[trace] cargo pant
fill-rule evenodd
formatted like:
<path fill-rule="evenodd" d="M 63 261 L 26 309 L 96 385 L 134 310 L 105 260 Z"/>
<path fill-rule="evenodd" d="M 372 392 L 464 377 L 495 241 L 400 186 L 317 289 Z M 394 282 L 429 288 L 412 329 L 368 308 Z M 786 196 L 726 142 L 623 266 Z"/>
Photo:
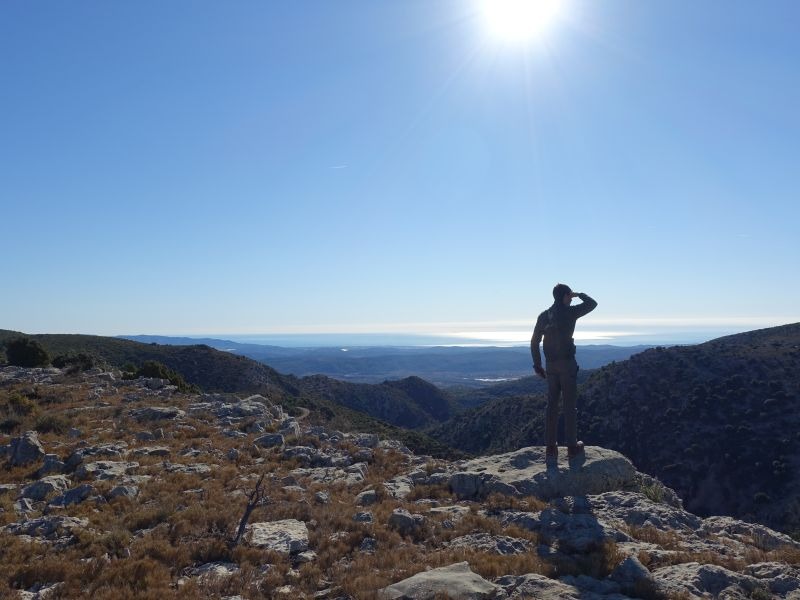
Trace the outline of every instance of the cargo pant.
<path fill-rule="evenodd" d="M 545 441 L 547 446 L 557 446 L 557 430 L 559 414 L 559 401 L 563 400 L 563 410 L 565 425 L 565 441 L 567 446 L 577 446 L 577 411 L 576 407 L 578 366 L 575 358 L 547 361 L 546 368 L 548 387 L 548 401 L 546 410 Z"/>

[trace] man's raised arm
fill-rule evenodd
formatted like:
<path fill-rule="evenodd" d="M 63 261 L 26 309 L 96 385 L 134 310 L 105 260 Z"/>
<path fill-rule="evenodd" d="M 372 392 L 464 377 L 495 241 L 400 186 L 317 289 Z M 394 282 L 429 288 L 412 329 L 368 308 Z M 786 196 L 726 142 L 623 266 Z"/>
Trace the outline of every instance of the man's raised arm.
<path fill-rule="evenodd" d="M 598 304 L 593 298 L 584 293 L 574 294 L 581 299 L 582 303 L 579 305 L 572 307 L 572 309 L 576 319 L 581 317 L 587 314 L 596 308 Z"/>

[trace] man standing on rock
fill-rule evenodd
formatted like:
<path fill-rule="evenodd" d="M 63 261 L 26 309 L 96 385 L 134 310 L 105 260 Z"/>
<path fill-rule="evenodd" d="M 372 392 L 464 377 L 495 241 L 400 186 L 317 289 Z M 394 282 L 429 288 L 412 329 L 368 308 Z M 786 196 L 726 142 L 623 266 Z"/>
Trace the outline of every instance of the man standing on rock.
<path fill-rule="evenodd" d="M 574 293 L 569 286 L 559 283 L 553 289 L 554 302 L 552 306 L 540 314 L 536 323 L 531 341 L 531 351 L 535 373 L 548 380 L 548 401 L 546 411 L 545 437 L 547 458 L 557 458 L 557 447 L 556 434 L 559 412 L 559 401 L 563 397 L 563 409 L 565 420 L 565 433 L 568 450 L 568 457 L 572 459 L 583 453 L 583 443 L 577 440 L 577 413 L 576 408 L 578 367 L 575 357 L 576 350 L 573 338 L 576 320 L 592 311 L 598 303 L 585 293 Z M 542 366 L 542 360 L 539 346 L 544 337 L 544 352 L 547 363 L 547 371 Z M 579 297 L 583 302 L 576 306 L 571 306 L 572 298 Z"/>

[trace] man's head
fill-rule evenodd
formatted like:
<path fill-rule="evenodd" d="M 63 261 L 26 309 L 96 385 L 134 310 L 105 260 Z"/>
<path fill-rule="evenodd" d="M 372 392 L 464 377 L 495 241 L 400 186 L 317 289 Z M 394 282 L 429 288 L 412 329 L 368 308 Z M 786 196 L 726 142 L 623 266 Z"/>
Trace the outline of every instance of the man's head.
<path fill-rule="evenodd" d="M 553 289 L 553 296 L 556 303 L 561 304 L 570 305 L 572 298 L 572 291 L 570 287 L 566 284 L 558 283 Z"/>

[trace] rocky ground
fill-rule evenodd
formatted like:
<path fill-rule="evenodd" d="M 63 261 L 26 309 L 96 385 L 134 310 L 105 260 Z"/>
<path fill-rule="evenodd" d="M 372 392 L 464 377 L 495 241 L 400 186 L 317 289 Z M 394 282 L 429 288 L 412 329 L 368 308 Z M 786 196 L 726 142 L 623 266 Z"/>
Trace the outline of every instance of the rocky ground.
<path fill-rule="evenodd" d="M 581 460 L 546 465 L 541 447 L 467 461 L 447 462 L 413 454 L 398 442 L 367 434 L 333 431 L 290 414 L 263 396 L 184 395 L 160 379 L 121 380 L 118 373 L 98 371 L 72 375 L 57 369 L 0 368 L 0 441 L 0 598 L 59 598 L 531 598 L 621 600 L 628 598 L 800 598 L 800 544 L 768 528 L 724 517 L 701 518 L 684 510 L 678 497 L 658 481 L 638 473 L 624 455 L 592 446 Z"/>

